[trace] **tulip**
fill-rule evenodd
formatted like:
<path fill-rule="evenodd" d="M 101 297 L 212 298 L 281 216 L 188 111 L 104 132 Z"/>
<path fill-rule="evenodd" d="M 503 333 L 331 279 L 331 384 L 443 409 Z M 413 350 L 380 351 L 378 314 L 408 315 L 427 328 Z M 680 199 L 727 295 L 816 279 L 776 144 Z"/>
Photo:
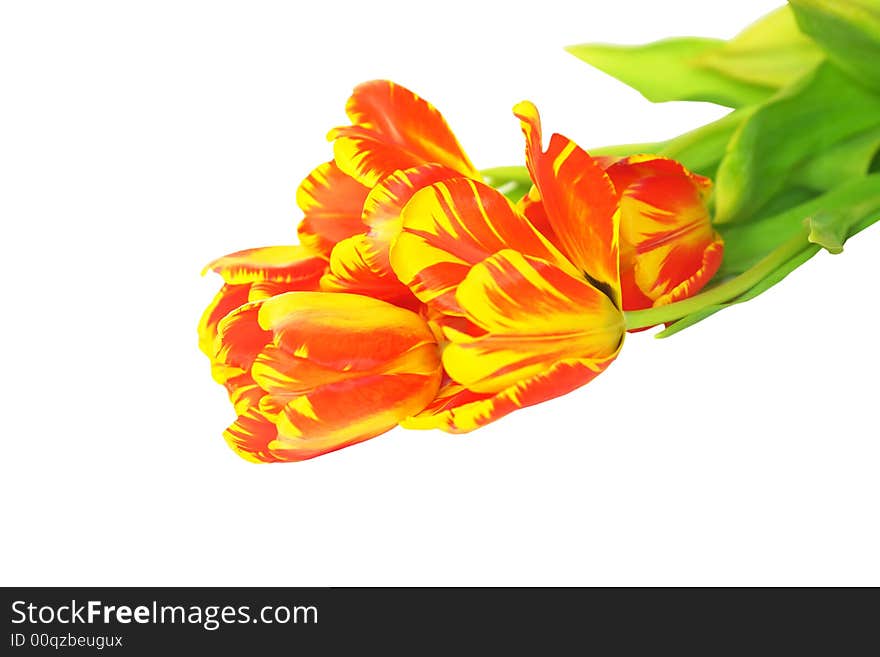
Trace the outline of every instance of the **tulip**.
<path fill-rule="evenodd" d="M 411 428 L 439 428 L 453 432 L 467 432 L 519 409 L 566 393 L 592 380 L 615 359 L 625 336 L 619 272 L 617 199 L 610 179 L 589 155 L 565 137 L 553 135 L 546 153 L 543 149 L 539 116 L 533 104 L 525 102 L 514 108 L 526 137 L 526 160 L 541 203 L 544 228 L 554 237 L 553 242 L 499 192 L 475 180 L 461 177 L 442 181 L 417 191 L 403 209 L 402 229 L 389 253 L 394 272 L 429 309 L 445 340 L 442 359 L 447 378 L 431 405 L 402 424 Z"/>
<path fill-rule="evenodd" d="M 388 247 L 399 231 L 401 210 L 413 193 L 422 187 L 444 179 L 462 175 L 476 179 L 480 177 L 442 116 L 432 105 L 404 87 L 385 80 L 377 80 L 358 85 L 345 106 L 352 125 L 333 129 L 328 136 L 334 143 L 334 159 L 316 168 L 301 184 L 297 193 L 297 203 L 305 215 L 297 228 L 301 243 L 329 258 L 329 269 L 319 285 L 323 291 L 358 293 L 416 310 L 420 304 L 394 274 L 388 261 Z"/>
<path fill-rule="evenodd" d="M 614 184 L 619 201 L 620 213 L 621 278 L 624 310 L 638 310 L 667 304 L 687 298 L 699 292 L 717 272 L 723 258 L 724 242 L 712 225 L 707 204 L 712 185 L 709 179 L 692 173 L 676 161 L 657 156 L 641 155 L 615 160 L 605 160 L 606 172 Z"/>
<path fill-rule="evenodd" d="M 442 372 L 436 341 L 424 321 L 415 313 L 372 298 L 342 293 L 290 292 L 244 304 L 227 315 L 219 323 L 213 358 L 226 368 L 236 399 L 237 420 L 223 433 L 228 443 L 242 457 L 255 462 L 300 461 L 352 445 L 386 432 L 407 417 L 419 412 L 437 395 Z"/>

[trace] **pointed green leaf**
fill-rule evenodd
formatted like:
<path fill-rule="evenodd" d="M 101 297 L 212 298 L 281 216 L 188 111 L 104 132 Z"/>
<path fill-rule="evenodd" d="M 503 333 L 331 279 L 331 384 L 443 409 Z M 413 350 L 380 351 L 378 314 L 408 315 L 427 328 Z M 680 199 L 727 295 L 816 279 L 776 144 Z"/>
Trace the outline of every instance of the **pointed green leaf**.
<path fill-rule="evenodd" d="M 849 78 L 828 62 L 824 63 L 756 109 L 733 135 L 718 170 L 715 189 L 716 223 L 743 222 L 753 218 L 758 210 L 785 186 L 793 171 L 812 156 L 824 152 L 838 143 L 880 124 L 880 97 L 852 83 Z"/>
<path fill-rule="evenodd" d="M 871 163 L 880 151 L 880 125 L 837 143 L 826 150 L 816 154 L 795 170 L 790 180 L 794 184 L 820 191 L 826 191 L 842 183 L 867 174 L 870 169 Z"/>
<path fill-rule="evenodd" d="M 804 219 L 827 213 L 845 225 L 850 236 L 856 232 L 851 228 L 858 219 L 880 214 L 880 174 L 872 174 L 845 183 L 826 193 L 777 214 L 746 224 L 722 225 L 717 227 L 725 241 L 725 253 L 721 271 L 722 275 L 738 274 L 748 269 L 780 245 L 802 231 Z"/>
<path fill-rule="evenodd" d="M 693 37 L 668 39 L 640 46 L 627 46 L 596 44 L 586 44 L 566 47 L 567 51 L 584 61 L 634 88 L 653 103 L 677 100 L 706 101 L 733 107 L 738 107 L 758 102 L 771 94 L 774 88 L 741 81 L 723 73 L 700 65 L 700 58 L 720 49 L 724 42 L 720 40 Z"/>
<path fill-rule="evenodd" d="M 880 90 L 880 0 L 790 0 L 790 4 L 802 31 L 814 39 L 818 44 L 839 67 L 867 86 Z"/>
<path fill-rule="evenodd" d="M 762 18 L 729 41 L 695 37 L 672 38 L 637 46 L 624 46 L 600 44 L 585 44 L 567 47 L 568 52 L 634 88 L 653 102 L 680 100 L 706 101 L 733 107 L 744 107 L 768 98 L 772 93 L 814 66 L 824 57 L 824 53 L 799 31 L 789 8 L 783 7 Z"/>
<path fill-rule="evenodd" d="M 743 293 L 718 302 L 717 291 L 737 280 L 748 280 L 756 269 L 744 269 L 739 278 L 730 279 L 719 284 L 717 290 L 709 289 L 685 302 L 693 305 L 700 295 L 715 296 L 709 303 L 669 324 L 665 330 L 657 334 L 658 338 L 668 337 L 703 320 L 724 308 L 752 299 L 776 284 L 818 252 L 821 246 L 833 253 L 839 253 L 847 239 L 880 220 L 880 172 L 849 182 L 815 199 L 758 223 L 741 226 L 739 230 L 726 233 L 725 262 L 732 253 L 735 258 L 737 251 L 752 251 L 752 266 L 769 258 L 794 240 L 796 245 L 782 263 L 774 267 L 767 275 L 763 275 Z M 803 230 L 806 222 L 808 233 Z M 796 246 L 802 239 L 802 247 Z"/>
<path fill-rule="evenodd" d="M 784 5 L 750 26 L 717 50 L 706 52 L 700 61 L 703 66 L 744 82 L 776 88 L 781 88 L 817 64 L 824 56 L 823 51 L 800 31 L 790 7 Z"/>
<path fill-rule="evenodd" d="M 840 254 L 843 250 L 843 245 L 846 239 L 847 226 L 843 225 L 842 222 L 837 221 L 833 213 L 823 210 L 812 217 L 809 217 L 806 221 L 810 231 L 808 238 L 810 242 L 818 245 L 824 248 L 832 254 Z"/>

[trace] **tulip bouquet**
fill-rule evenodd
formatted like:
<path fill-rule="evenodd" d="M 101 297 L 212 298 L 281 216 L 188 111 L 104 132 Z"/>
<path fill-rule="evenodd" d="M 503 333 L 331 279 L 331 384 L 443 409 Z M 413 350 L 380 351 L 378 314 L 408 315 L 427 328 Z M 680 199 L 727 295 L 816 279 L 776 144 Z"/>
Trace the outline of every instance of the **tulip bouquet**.
<path fill-rule="evenodd" d="M 657 337 L 670 336 L 731 305 L 752 299 L 823 249 L 839 254 L 845 240 L 880 218 L 880 0 L 793 0 L 728 41 L 699 38 L 670 39 L 642 46 L 581 45 L 568 48 L 572 54 L 639 90 L 649 101 L 706 100 L 734 108 L 720 120 L 664 142 L 584 149 L 558 133 L 545 140 L 536 106 L 525 100 L 512 109 L 525 138 L 524 165 L 477 171 L 438 110 L 416 94 L 387 80 L 359 84 L 345 105 L 351 124 L 330 131 L 334 159 L 315 168 L 300 185 L 296 198 L 303 215 L 298 227 L 299 245 L 250 248 L 219 258 L 207 266 L 225 281 L 199 322 L 199 345 L 210 360 L 214 379 L 225 387 L 238 417 L 223 435 L 243 458 L 260 462 L 303 460 L 375 437 L 395 426 L 467 433 L 521 408 L 563 395 L 591 381 L 614 361 L 628 333 L 664 324 Z"/>

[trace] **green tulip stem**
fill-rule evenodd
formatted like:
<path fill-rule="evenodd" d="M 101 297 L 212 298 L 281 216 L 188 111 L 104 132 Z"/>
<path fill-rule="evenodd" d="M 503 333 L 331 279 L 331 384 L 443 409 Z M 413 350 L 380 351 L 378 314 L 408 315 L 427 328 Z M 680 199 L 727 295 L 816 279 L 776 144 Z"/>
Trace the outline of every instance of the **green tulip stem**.
<path fill-rule="evenodd" d="M 780 267 L 805 250 L 810 249 L 818 250 L 820 247 L 808 241 L 809 230 L 805 229 L 795 236 L 783 243 L 755 265 L 741 274 L 710 289 L 678 302 L 647 309 L 624 312 L 626 324 L 628 330 L 645 328 L 674 321 L 714 305 L 730 302 L 748 291 Z"/>

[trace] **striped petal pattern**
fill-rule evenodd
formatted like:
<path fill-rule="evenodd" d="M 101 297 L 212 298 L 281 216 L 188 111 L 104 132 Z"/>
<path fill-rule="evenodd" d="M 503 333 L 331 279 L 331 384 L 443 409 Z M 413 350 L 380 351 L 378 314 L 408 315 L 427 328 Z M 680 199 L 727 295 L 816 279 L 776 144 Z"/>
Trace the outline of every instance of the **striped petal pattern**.
<path fill-rule="evenodd" d="M 526 141 L 526 159 L 528 168 L 543 205 L 544 212 L 560 249 L 577 267 L 614 294 L 619 294 L 618 233 L 617 201 L 612 182 L 596 161 L 572 141 L 558 134 L 552 136 L 547 150 L 543 151 L 541 123 L 537 109 L 532 103 L 525 101 L 514 107 L 514 113 L 519 118 Z M 614 301 L 619 305 L 620 299 Z"/>
<path fill-rule="evenodd" d="M 333 161 L 321 165 L 312 171 L 302 182 L 296 192 L 296 203 L 305 215 L 298 226 L 298 235 L 302 244 L 327 257 L 335 244 L 346 238 L 364 231 L 361 216 L 363 205 L 368 193 L 369 189 L 341 171 Z"/>
<path fill-rule="evenodd" d="M 712 226 L 706 202 L 711 191 L 711 182 L 706 178 L 693 174 L 676 161 L 654 156 L 634 156 L 611 163 L 606 170 L 618 192 L 621 220 L 621 266 L 624 283 L 624 309 L 633 310 L 670 303 L 694 295 L 709 281 L 719 268 L 723 255 L 723 241 Z"/>
<path fill-rule="evenodd" d="M 239 418 L 223 434 L 230 445 L 245 459 L 262 462 L 303 460 L 363 441 L 385 432 L 404 418 L 417 413 L 429 403 L 438 391 L 442 372 L 437 345 L 425 322 L 416 314 L 375 299 L 357 295 L 314 292 L 293 292 L 246 304 L 220 321 L 214 357 L 218 362 L 243 371 L 237 380 L 228 380 Z"/>
<path fill-rule="evenodd" d="M 455 178 L 438 183 L 417 192 L 405 207 L 403 213 L 403 229 L 390 251 L 390 261 L 394 272 L 422 302 L 432 304 L 447 314 L 461 315 L 462 311 L 455 296 L 455 290 L 473 266 L 501 250 L 512 248 L 524 254 L 552 262 L 576 275 L 576 270 L 552 244 L 496 190 L 482 183 L 464 178 Z"/>
<path fill-rule="evenodd" d="M 429 103 L 408 89 L 386 80 L 377 80 L 357 85 L 346 106 L 346 111 L 353 125 L 334 129 L 327 137 L 334 141 L 334 159 L 341 170 L 361 183 L 371 188 L 396 171 L 431 163 L 447 166 L 463 175 L 479 179 L 479 174 L 471 163 L 441 114 Z"/>
<path fill-rule="evenodd" d="M 437 397 L 425 409 L 402 423 L 408 428 L 438 428 L 452 432 L 468 432 L 520 408 L 556 397 L 589 382 L 613 361 L 620 349 L 626 332 L 620 307 L 616 199 L 611 181 L 584 152 L 560 136 L 544 154 L 540 147 L 540 122 L 531 104 L 520 104 L 515 111 L 522 121 L 535 188 L 520 205 L 545 226 L 543 232 L 497 191 L 465 177 L 438 182 L 415 193 L 403 211 L 403 227 L 389 254 L 394 272 L 432 312 L 445 340 L 442 359 L 447 379 Z M 580 239 L 593 239 L 588 247 Z M 556 247 L 547 237 L 556 236 Z"/>
<path fill-rule="evenodd" d="M 199 347 L 209 358 L 213 353 L 218 324 L 226 315 L 247 302 L 289 291 L 305 291 L 318 289 L 319 281 L 327 269 L 327 261 L 305 246 L 272 246 L 243 250 L 218 258 L 207 265 L 202 272 L 213 271 L 223 278 L 224 284 L 202 315 L 198 325 Z"/>

